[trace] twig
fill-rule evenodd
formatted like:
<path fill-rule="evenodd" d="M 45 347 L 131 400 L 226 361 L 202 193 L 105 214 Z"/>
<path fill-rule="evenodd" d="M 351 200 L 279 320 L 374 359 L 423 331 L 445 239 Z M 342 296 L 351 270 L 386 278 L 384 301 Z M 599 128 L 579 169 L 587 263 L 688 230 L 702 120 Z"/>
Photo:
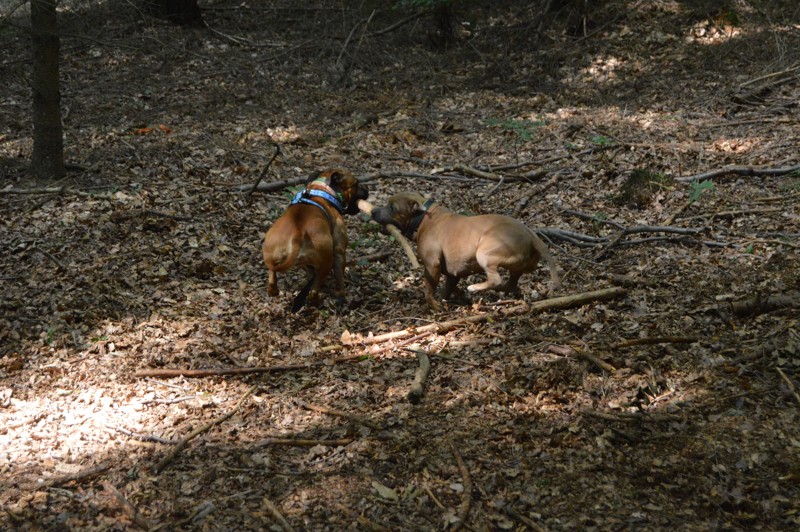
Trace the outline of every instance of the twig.
<path fill-rule="evenodd" d="M 141 434 L 133 432 L 118 426 L 106 425 L 106 428 L 119 432 L 133 438 L 141 441 L 158 443 L 168 445 L 175 445 L 179 443 L 179 441 L 166 439 L 151 435 Z"/>
<path fill-rule="evenodd" d="M 300 370 L 318 367 L 350 361 L 355 359 L 364 358 L 363 354 L 355 354 L 327 361 L 318 361 L 301 364 L 295 364 L 260 367 L 230 368 L 210 369 L 158 369 L 144 370 L 137 372 L 134 376 L 138 378 L 159 377 L 186 377 L 193 378 L 213 376 L 240 375 Z"/>
<path fill-rule="evenodd" d="M 513 217 L 519 217 L 522 212 L 533 197 L 543 194 L 546 190 L 556 185 L 560 178 L 560 174 L 554 174 L 547 182 L 542 185 L 531 190 L 518 204 L 512 214 Z"/>
<path fill-rule="evenodd" d="M 465 525 L 470 509 L 471 505 L 473 485 L 470 474 L 460 454 L 451 440 L 450 446 L 459 468 L 462 477 L 463 487 L 463 495 L 457 522 L 453 523 L 452 530 L 458 530 Z"/>
<path fill-rule="evenodd" d="M 313 439 L 270 438 L 267 438 L 252 445 L 255 448 L 264 447 L 274 445 L 297 447 L 314 447 L 318 445 L 336 447 L 348 445 L 353 442 L 353 439 L 325 439 L 321 440 Z"/>
<path fill-rule="evenodd" d="M 482 322 L 491 317 L 504 317 L 525 314 L 537 314 L 549 310 L 561 310 L 580 306 L 597 301 L 605 301 L 624 296 L 628 292 L 620 286 L 593 291 L 537 301 L 529 305 L 525 303 L 493 313 L 486 312 L 448 321 L 434 323 L 420 327 L 412 327 L 399 331 L 395 331 L 371 337 L 361 338 L 351 336 L 342 342 L 348 345 L 369 345 L 385 341 L 423 333 L 435 333 L 442 334 L 460 326 Z"/>
<path fill-rule="evenodd" d="M 295 400 L 299 405 L 305 409 L 319 412 L 334 416 L 341 417 L 376 430 L 383 430 L 382 426 L 370 420 L 354 414 L 334 409 L 320 405 L 310 404 L 299 400 Z"/>
<path fill-rule="evenodd" d="M 113 494 L 116 499 L 136 525 L 145 530 L 151 530 L 154 526 L 150 521 L 140 514 L 134 506 L 109 482 L 104 480 L 101 484 L 105 490 Z"/>
<path fill-rule="evenodd" d="M 239 410 L 243 403 L 259 386 L 253 386 L 240 398 L 232 410 L 224 415 L 217 418 L 190 433 L 187 437 L 180 441 L 153 469 L 156 475 L 160 472 L 186 447 L 190 441 L 199 435 L 209 430 L 215 426 L 225 421 L 231 417 Z"/>
<path fill-rule="evenodd" d="M 283 516 L 280 512 L 275 504 L 271 502 L 269 498 L 265 496 L 262 502 L 263 506 L 267 508 L 273 516 L 277 522 L 285 532 L 294 532 L 294 529 Z"/>
<path fill-rule="evenodd" d="M 800 405 L 800 396 L 797 392 L 794 384 L 783 371 L 780 367 L 776 366 L 776 370 L 787 385 L 790 391 L 793 395 Z"/>
<path fill-rule="evenodd" d="M 614 366 L 591 354 L 583 350 L 577 349 L 571 346 L 564 346 L 552 345 L 548 347 L 548 351 L 564 356 L 576 356 L 592 363 L 601 369 L 609 373 L 615 373 L 617 370 Z"/>
<path fill-rule="evenodd" d="M 699 341 L 701 339 L 694 337 L 674 337 L 655 337 L 639 338 L 625 341 L 612 345 L 609 349 L 614 350 L 622 348 L 643 345 L 649 345 L 669 343 L 694 343 Z"/>
<path fill-rule="evenodd" d="M 780 176 L 800 171 L 800 165 L 797 165 L 788 167 L 767 169 L 759 169 L 751 167 L 739 166 L 733 166 L 688 176 L 676 177 L 675 180 L 679 182 L 690 182 L 701 181 L 715 178 L 730 174 L 742 176 Z"/>
<path fill-rule="evenodd" d="M 420 267 L 415 254 L 408 241 L 400 232 L 398 228 L 393 225 L 388 224 L 384 227 L 389 233 L 401 246 L 414 269 L 418 269 Z M 375 207 L 370 203 L 364 200 L 359 200 L 358 203 L 359 210 L 360 210 L 371 217 L 373 211 Z"/>
<path fill-rule="evenodd" d="M 435 505 L 439 507 L 441 510 L 446 511 L 447 509 L 438 499 L 432 491 L 430 487 L 429 487 L 427 483 L 423 484 L 423 488 L 426 492 L 431 498 Z"/>
<path fill-rule="evenodd" d="M 419 362 L 419 366 L 416 371 L 414 378 L 407 396 L 409 401 L 413 404 L 418 404 L 424 392 L 425 384 L 429 374 L 431 366 L 429 357 L 425 351 L 417 349 L 405 349 L 415 353 Z"/>
<path fill-rule="evenodd" d="M 737 210 L 723 211 L 711 213 L 695 215 L 681 218 L 683 221 L 696 219 L 711 218 L 709 219 L 725 217 L 733 217 L 750 214 L 759 214 L 777 212 L 785 212 L 785 207 L 766 207 L 764 208 L 758 208 Z"/>
<path fill-rule="evenodd" d="M 78 472 L 60 477 L 52 478 L 44 482 L 44 486 L 51 487 L 59 486 L 74 481 L 82 481 L 86 479 L 97 475 L 109 469 L 111 465 L 105 464 L 94 466 Z"/>
<path fill-rule="evenodd" d="M 252 195 L 258 188 L 264 178 L 267 174 L 273 162 L 281 152 L 280 144 L 275 143 L 275 152 L 272 157 L 267 164 L 260 174 L 256 182 L 249 191 L 247 195 Z"/>

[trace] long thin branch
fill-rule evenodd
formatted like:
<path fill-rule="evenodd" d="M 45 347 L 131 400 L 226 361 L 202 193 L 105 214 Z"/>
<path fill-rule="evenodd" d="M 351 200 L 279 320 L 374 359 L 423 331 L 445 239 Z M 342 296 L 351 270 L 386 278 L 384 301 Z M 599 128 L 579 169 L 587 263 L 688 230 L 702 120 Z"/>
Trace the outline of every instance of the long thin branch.
<path fill-rule="evenodd" d="M 528 314 L 533 315 L 549 310 L 560 310 L 580 306 L 597 301 L 605 301 L 621 297 L 628 293 L 623 287 L 613 287 L 604 289 L 537 301 L 529 305 L 525 303 L 504 309 L 498 313 L 491 313 L 487 312 L 447 321 L 434 323 L 420 327 L 415 327 L 366 338 L 361 338 L 348 335 L 347 340 L 343 339 L 343 343 L 353 345 L 368 345 L 428 332 L 442 334 L 460 326 L 482 322 L 492 317 Z"/>
<path fill-rule="evenodd" d="M 305 409 L 319 412 L 334 416 L 341 417 L 355 422 L 376 430 L 381 430 L 384 428 L 377 423 L 358 415 L 324 406 L 307 403 L 299 400 L 295 400 L 299 405 Z"/>
<path fill-rule="evenodd" d="M 217 418 L 193 431 L 176 445 L 153 469 L 154 473 L 157 474 L 163 470 L 183 449 L 187 447 L 189 442 L 196 437 L 232 417 L 240 408 L 244 402 L 259 386 L 253 386 L 244 394 L 240 398 L 232 410 L 224 415 Z"/>
<path fill-rule="evenodd" d="M 780 168 L 769 168 L 761 169 L 743 166 L 732 166 L 693 175 L 677 177 L 674 179 L 679 182 L 693 182 L 706 180 L 732 174 L 742 176 L 780 176 L 800 171 L 800 165 Z"/>
<path fill-rule="evenodd" d="M 338 358 L 327 361 L 319 361 L 302 364 L 295 364 L 259 367 L 231 368 L 207 369 L 156 369 L 144 370 L 137 372 L 134 376 L 138 378 L 159 377 L 181 377 L 196 378 L 200 377 L 234 375 L 241 375 L 301 370 L 339 363 L 361 358 L 365 358 L 363 354 L 357 354 Z"/>

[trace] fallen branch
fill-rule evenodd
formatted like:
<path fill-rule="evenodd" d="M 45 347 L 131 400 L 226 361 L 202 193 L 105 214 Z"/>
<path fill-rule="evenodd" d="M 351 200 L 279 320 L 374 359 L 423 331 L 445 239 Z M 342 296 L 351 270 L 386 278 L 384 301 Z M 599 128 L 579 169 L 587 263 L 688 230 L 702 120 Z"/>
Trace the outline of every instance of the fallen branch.
<path fill-rule="evenodd" d="M 267 174 L 271 165 L 277 157 L 281 154 L 280 144 L 275 143 L 275 152 L 272 157 L 266 165 L 264 169 L 261 171 L 257 180 L 248 193 L 249 194 L 253 194 L 258 188 L 264 178 Z"/>
<path fill-rule="evenodd" d="M 158 369 L 144 370 L 137 372 L 134 376 L 138 378 L 163 377 L 163 378 L 182 377 L 193 378 L 213 376 L 240 375 L 300 370 L 318 367 L 364 358 L 364 354 L 357 354 L 326 361 L 319 361 L 300 364 L 295 364 L 260 367 L 231 368 L 209 369 Z"/>
<path fill-rule="evenodd" d="M 113 195 L 109 194 L 96 194 L 79 190 L 74 188 L 62 186 L 63 187 L 52 187 L 29 189 L 7 188 L 0 190 L 0 194 L 27 195 L 58 194 L 70 194 L 82 197 L 89 197 L 97 199 L 114 199 Z"/>
<path fill-rule="evenodd" d="M 648 337 L 646 338 L 639 338 L 625 341 L 615 344 L 610 347 L 611 350 L 641 345 L 650 345 L 670 343 L 694 343 L 699 341 L 701 339 L 694 337 Z"/>
<path fill-rule="evenodd" d="M 730 307 L 733 314 L 739 317 L 744 317 L 758 315 L 785 308 L 796 308 L 800 307 L 800 293 L 793 293 L 784 295 L 757 295 L 751 298 L 730 303 Z"/>
<path fill-rule="evenodd" d="M 688 176 L 676 177 L 675 180 L 679 182 L 693 182 L 711 179 L 731 174 L 742 176 L 780 176 L 800 171 L 800 165 L 796 165 L 788 167 L 767 169 L 759 169 L 751 167 L 739 166 L 733 166 Z"/>
<path fill-rule="evenodd" d="M 192 439 L 218 425 L 230 418 L 238 411 L 244 402 L 259 386 L 253 386 L 244 394 L 240 398 L 232 410 L 224 415 L 217 418 L 197 429 L 193 431 L 176 445 L 153 469 L 154 473 L 157 474 L 163 470 L 188 444 Z"/>
<path fill-rule="evenodd" d="M 109 469 L 111 465 L 105 464 L 91 467 L 72 474 L 67 475 L 50 479 L 44 482 L 44 487 L 56 487 L 74 481 L 78 482 L 97 475 Z"/>
<path fill-rule="evenodd" d="M 392 225 L 386 225 L 384 227 L 390 235 L 394 237 L 406 254 L 414 269 L 418 269 L 420 267 L 415 254 L 408 241 L 401 233 L 398 228 Z M 375 206 L 364 200 L 359 200 L 358 203 L 359 210 L 360 210 L 371 217 Z"/>
<path fill-rule="evenodd" d="M 511 316 L 523 314 L 537 314 L 545 311 L 566 309 L 584 305 L 592 302 L 609 300 L 624 296 L 628 292 L 623 287 L 612 287 L 604 289 L 542 300 L 529 304 L 524 303 L 496 312 L 486 312 L 443 322 L 438 322 L 420 327 L 412 327 L 399 331 L 395 331 L 372 337 L 360 338 L 347 333 L 341 340 L 345 345 L 369 345 L 385 341 L 423 333 L 433 333 L 442 334 L 463 325 L 478 323 L 485 321 L 490 317 L 505 316 Z"/>
<path fill-rule="evenodd" d="M 253 447 L 256 448 L 276 445 L 298 447 L 304 447 L 327 446 L 336 447 L 348 445 L 353 442 L 353 439 L 329 439 L 331 440 L 305 439 L 277 438 L 267 438 L 254 444 Z"/>
<path fill-rule="evenodd" d="M 522 198 L 513 212 L 512 217 L 518 218 L 522 212 L 531 200 L 535 197 L 544 194 L 549 189 L 556 185 L 560 178 L 560 174 L 554 174 L 547 182 L 540 186 L 536 187 Z"/>
<path fill-rule="evenodd" d="M 263 506 L 267 508 L 273 516 L 281 528 L 286 532 L 294 532 L 294 529 L 288 522 L 280 512 L 275 504 L 271 502 L 271 500 L 265 496 L 262 501 Z"/>
<path fill-rule="evenodd" d="M 766 207 L 764 208 L 758 208 L 726 211 L 722 211 L 715 213 L 701 214 L 680 218 L 684 221 L 689 220 L 709 218 L 709 219 L 734 217 L 743 215 L 754 214 L 761 214 L 777 212 L 785 212 L 785 207 Z"/>
<path fill-rule="evenodd" d="M 564 356 L 576 356 L 592 363 L 604 371 L 611 373 L 618 371 L 614 366 L 591 354 L 585 351 L 577 349 L 571 346 L 562 346 L 552 345 L 548 347 L 548 351 Z"/>
<path fill-rule="evenodd" d="M 409 401 L 413 404 L 418 404 L 424 392 L 425 384 L 431 368 L 430 360 L 426 352 L 418 349 L 407 349 L 407 350 L 415 353 L 419 361 L 419 365 L 407 396 Z"/>
<path fill-rule="evenodd" d="M 450 446 L 459 468 L 461 474 L 463 486 L 463 495 L 457 522 L 453 523 L 452 530 L 458 530 L 464 526 L 470 510 L 471 505 L 473 485 L 470 474 L 460 454 L 451 440 Z"/>
<path fill-rule="evenodd" d="M 793 395 L 800 405 L 800 396 L 797 392 L 794 384 L 784 372 L 781 368 L 776 366 L 777 371 L 783 380 L 786 384 L 789 390 Z"/>
<path fill-rule="evenodd" d="M 382 426 L 370 420 L 354 414 L 334 409 L 320 405 L 310 404 L 296 399 L 297 404 L 303 408 L 334 416 L 341 417 L 376 430 L 383 430 Z"/>
<path fill-rule="evenodd" d="M 154 526 L 150 521 L 140 514 L 136 508 L 108 481 L 102 481 L 103 488 L 114 496 L 134 523 L 144 530 L 152 530 Z"/>

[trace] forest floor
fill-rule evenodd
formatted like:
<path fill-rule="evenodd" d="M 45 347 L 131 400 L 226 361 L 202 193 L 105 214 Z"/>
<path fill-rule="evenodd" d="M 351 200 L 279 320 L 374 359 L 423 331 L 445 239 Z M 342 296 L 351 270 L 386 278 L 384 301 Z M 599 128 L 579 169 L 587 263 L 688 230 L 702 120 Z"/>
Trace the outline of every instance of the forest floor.
<path fill-rule="evenodd" d="M 216 2 L 204 11 L 207 28 L 178 28 L 136 11 L 133 3 L 64 1 L 60 3 L 62 101 L 69 176 L 61 182 L 37 182 L 25 172 L 31 154 L 29 42 L 21 10 L 0 31 L 0 306 L 0 528 L 30 530 L 342 530 L 551 530 L 574 529 L 786 530 L 800 527 L 800 295 L 800 12 L 795 1 L 684 2 L 661 0 L 591 2 L 588 15 L 563 2 L 473 2 L 456 5 L 454 40 L 444 47 L 429 14 L 392 27 L 413 12 L 382 2 Z M 362 216 L 350 217 L 346 304 L 337 306 L 327 290 L 321 307 L 290 314 L 287 307 L 306 276 L 297 270 L 281 277 L 281 296 L 269 298 L 259 240 L 290 200 L 287 189 L 246 194 L 274 153 L 275 142 L 282 150 L 263 182 L 293 180 L 334 164 L 364 178 L 376 206 L 400 190 L 415 190 L 461 213 L 505 213 L 544 231 L 563 276 L 562 296 L 621 286 L 614 299 L 533 313 L 549 279 L 543 268 L 522 278 L 522 302 L 492 293 L 432 313 L 422 298 L 421 277 L 396 244 Z M 408 341 L 431 355 L 432 369 L 419 404 L 406 399 L 419 362 Z M 145 377 L 146 370 L 256 368 L 264 372 L 198 377 Z M 419 326 L 464 319 L 452 327 L 419 333 Z M 541 17 L 542 4 L 568 6 Z"/>

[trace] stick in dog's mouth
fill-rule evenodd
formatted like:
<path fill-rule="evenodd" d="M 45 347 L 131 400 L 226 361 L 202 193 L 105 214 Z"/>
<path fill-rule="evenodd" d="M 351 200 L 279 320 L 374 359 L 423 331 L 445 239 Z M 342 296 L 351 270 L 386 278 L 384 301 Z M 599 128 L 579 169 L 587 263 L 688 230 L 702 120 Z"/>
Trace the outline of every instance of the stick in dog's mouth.
<path fill-rule="evenodd" d="M 389 234 L 395 238 L 405 252 L 411 264 L 414 269 L 419 269 L 420 266 L 415 254 L 408 240 L 404 237 L 396 226 L 389 224 L 382 226 Z M 371 217 L 374 206 L 365 200 L 358 200 L 358 209 Z"/>

